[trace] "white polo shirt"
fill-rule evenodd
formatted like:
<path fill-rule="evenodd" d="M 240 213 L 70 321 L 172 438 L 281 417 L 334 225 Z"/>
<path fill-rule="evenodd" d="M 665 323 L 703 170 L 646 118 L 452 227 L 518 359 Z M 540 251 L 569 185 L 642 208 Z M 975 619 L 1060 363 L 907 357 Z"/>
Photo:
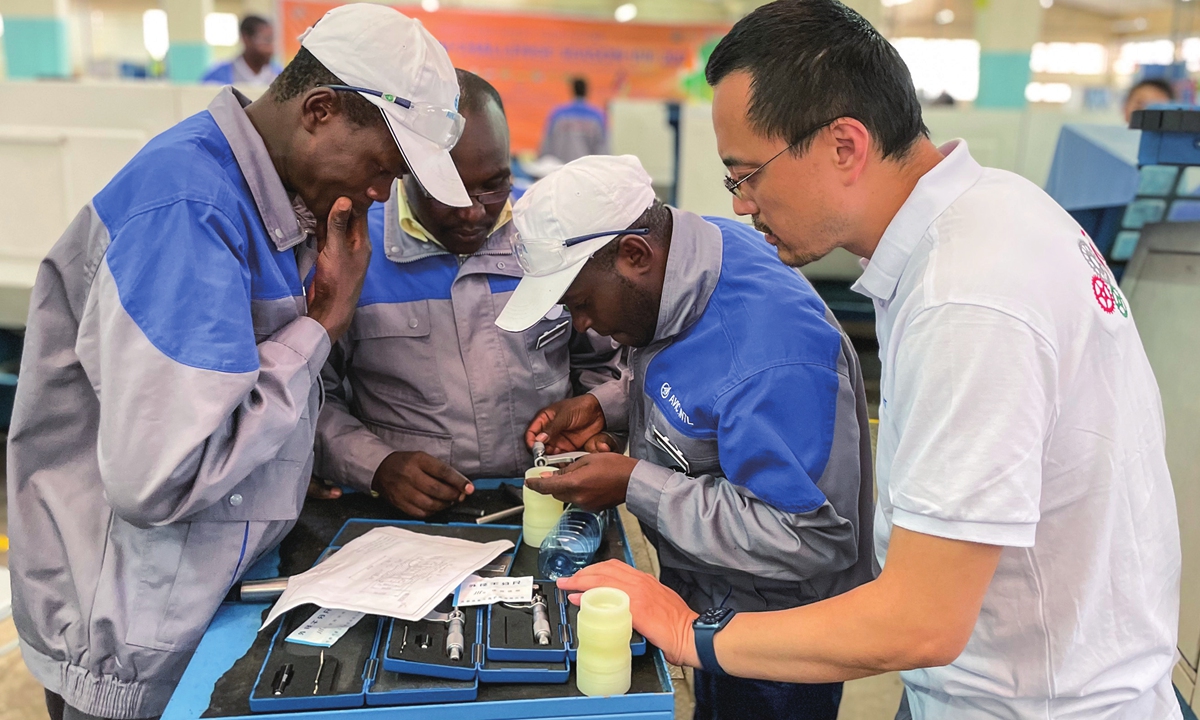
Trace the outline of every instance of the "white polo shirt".
<path fill-rule="evenodd" d="M 1175 503 L 1164 452 L 1164 425 L 1159 392 L 1126 301 L 1092 243 L 1071 217 L 1040 189 L 1015 174 L 978 166 L 961 140 L 940 148 L 945 159 L 921 179 L 886 231 L 855 289 L 874 300 L 882 366 L 875 532 L 880 563 L 884 563 L 893 524 L 921 534 L 1005 546 L 974 631 L 963 654 L 949 666 L 902 673 L 915 720 L 1050 718 L 1146 720 L 1181 717 L 1170 679 L 1175 659 L 1179 601 L 1180 551 Z"/>

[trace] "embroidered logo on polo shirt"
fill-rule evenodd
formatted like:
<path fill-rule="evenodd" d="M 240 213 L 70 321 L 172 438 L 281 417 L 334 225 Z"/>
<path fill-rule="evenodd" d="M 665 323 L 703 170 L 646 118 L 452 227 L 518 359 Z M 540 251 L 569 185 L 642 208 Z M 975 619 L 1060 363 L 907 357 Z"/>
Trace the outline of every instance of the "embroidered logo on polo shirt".
<path fill-rule="evenodd" d="M 1097 303 L 1103 312 L 1110 314 L 1119 311 L 1122 317 L 1127 318 L 1129 313 L 1127 304 L 1116 283 L 1114 276 L 1101 255 L 1084 230 L 1080 229 L 1082 237 L 1078 243 L 1078 247 L 1085 261 L 1093 272 L 1091 280 L 1091 289 Z"/>

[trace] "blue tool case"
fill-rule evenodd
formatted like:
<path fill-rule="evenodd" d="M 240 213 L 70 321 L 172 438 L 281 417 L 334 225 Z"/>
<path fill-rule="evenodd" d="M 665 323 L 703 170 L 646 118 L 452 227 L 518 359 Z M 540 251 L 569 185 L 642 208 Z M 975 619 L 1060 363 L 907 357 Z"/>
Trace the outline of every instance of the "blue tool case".
<path fill-rule="evenodd" d="M 529 607 L 464 607 L 464 658 L 451 662 L 446 655 L 444 620 L 428 620 L 424 652 L 415 652 L 412 626 L 403 652 L 397 652 L 404 643 L 402 621 L 367 615 L 328 649 L 322 667 L 319 647 L 285 642 L 285 638 L 319 609 L 312 605 L 296 608 L 261 632 L 256 632 L 270 605 L 226 601 L 213 619 L 162 720 L 197 720 L 201 717 L 246 720 L 289 717 L 295 720 L 449 720 L 595 717 L 667 720 L 673 716 L 673 685 L 666 665 L 659 651 L 646 652 L 645 640 L 635 635 L 631 690 L 625 696 L 585 697 L 575 687 L 571 624 L 576 611 L 551 583 L 537 582 L 546 599 L 551 641 L 547 647 L 534 642 Z M 537 577 L 537 549 L 520 543 L 519 515 L 508 526 L 407 521 L 385 518 L 390 509 L 364 495 L 326 503 L 308 503 L 296 527 L 280 548 L 273 571 L 247 574 L 251 577 L 296 574 L 350 541 L 383 524 L 425 533 L 454 536 L 481 542 L 507 538 L 517 546 L 485 568 L 485 574 Z M 512 503 L 512 481 L 477 481 L 473 500 L 489 513 L 504 509 Z M 633 560 L 619 520 L 609 527 L 598 559 Z M 290 676 L 275 695 L 277 674 L 290 664 Z"/>

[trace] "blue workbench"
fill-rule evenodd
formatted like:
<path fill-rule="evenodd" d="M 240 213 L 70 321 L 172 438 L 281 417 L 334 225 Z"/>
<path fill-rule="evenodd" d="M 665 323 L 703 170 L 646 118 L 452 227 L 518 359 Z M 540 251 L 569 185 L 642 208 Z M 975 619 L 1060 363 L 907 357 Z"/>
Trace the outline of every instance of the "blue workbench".
<path fill-rule="evenodd" d="M 213 697 L 219 684 L 231 674 L 245 675 L 249 667 L 257 669 L 249 655 L 258 637 L 258 629 L 270 604 L 224 603 L 219 609 L 199 645 L 161 719 L 166 720 L 195 720 L 202 717 L 255 719 L 288 718 L 295 720 L 372 720 L 418 718 L 433 720 L 516 720 L 520 718 L 605 718 L 613 720 L 672 720 L 674 711 L 674 691 L 662 653 L 654 648 L 642 658 L 635 658 L 634 689 L 627 695 L 612 697 L 584 697 L 576 691 L 573 675 L 566 685 L 527 686 L 519 685 L 482 685 L 477 700 L 470 702 L 402 706 L 366 707 L 338 710 L 250 714 L 244 698 Z M 282 557 L 277 549 L 261 560 L 247 573 L 246 578 L 278 577 L 281 566 L 310 565 L 313 559 L 286 540 Z M 304 514 L 292 534 L 308 537 L 306 551 L 310 556 L 314 542 L 329 543 L 345 518 L 308 518 Z M 361 497 L 347 499 L 349 517 L 359 516 L 365 507 L 377 511 L 383 504 Z M 523 547 L 513 567 L 529 568 L 531 549 Z M 475 484 L 479 490 L 496 490 L 500 481 L 480 481 Z M 627 555 L 622 527 L 619 547 L 611 549 L 612 554 Z M 308 503 L 323 512 L 334 505 Z M 234 668 L 242 658 L 247 658 L 240 670 Z M 389 509 L 390 519 L 402 518 Z"/>

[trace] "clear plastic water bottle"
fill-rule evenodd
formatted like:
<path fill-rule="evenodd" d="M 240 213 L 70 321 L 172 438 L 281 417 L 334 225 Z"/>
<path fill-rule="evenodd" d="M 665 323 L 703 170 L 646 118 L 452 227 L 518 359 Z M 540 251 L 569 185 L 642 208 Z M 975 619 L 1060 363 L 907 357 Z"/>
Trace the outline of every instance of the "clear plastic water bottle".
<path fill-rule="evenodd" d="M 540 547 L 538 562 L 540 577 L 549 580 L 571 576 L 594 560 L 605 533 L 608 522 L 608 511 L 595 513 L 573 507 L 563 513 L 555 527 L 546 535 Z"/>

